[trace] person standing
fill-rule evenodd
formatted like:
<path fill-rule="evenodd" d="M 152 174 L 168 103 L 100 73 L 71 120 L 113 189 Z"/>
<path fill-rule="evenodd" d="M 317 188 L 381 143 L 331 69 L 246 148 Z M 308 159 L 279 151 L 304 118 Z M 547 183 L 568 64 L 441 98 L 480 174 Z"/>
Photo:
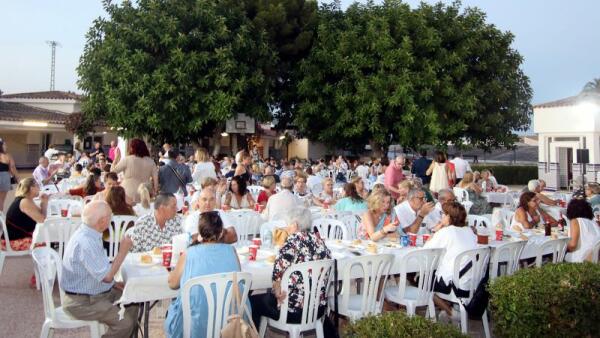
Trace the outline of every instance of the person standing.
<path fill-rule="evenodd" d="M 385 171 L 384 182 L 385 188 L 389 191 L 395 201 L 399 197 L 399 193 L 398 184 L 403 181 L 405 177 L 403 173 L 403 167 L 405 160 L 404 155 L 398 155 L 393 162 L 389 165 Z"/>
<path fill-rule="evenodd" d="M 457 153 L 455 158 L 450 161 L 454 164 L 455 168 L 456 180 L 456 184 L 461 183 L 459 182 L 463 179 L 466 172 L 472 171 L 469 162 L 463 159 L 462 157 L 462 153 L 458 152 L 460 153 Z"/>
<path fill-rule="evenodd" d="M 2 212 L 4 208 L 4 205 L 7 193 L 12 190 L 11 181 L 11 175 L 18 182 L 18 173 L 16 169 L 15 163 L 11 155 L 7 151 L 6 143 L 0 138 L 0 212 Z"/>
<path fill-rule="evenodd" d="M 129 143 L 128 153 L 130 154 L 121 160 L 119 153 L 112 165 L 111 170 L 116 173 L 123 172 L 123 179 L 121 183 L 125 190 L 128 197 L 136 202 L 140 202 L 140 197 L 137 191 L 140 184 L 147 183 L 152 179 L 155 195 L 158 191 L 158 178 L 156 166 L 150 155 L 145 143 L 140 139 L 132 139 Z"/>
<path fill-rule="evenodd" d="M 450 175 L 446 160 L 444 153 L 438 151 L 436 154 L 435 159 L 427 170 L 426 173 L 427 175 L 431 175 L 431 180 L 429 190 L 437 194 L 441 190 L 449 188 L 449 179 Z"/>
<path fill-rule="evenodd" d="M 432 160 L 427 158 L 427 151 L 423 149 L 420 152 L 421 157 L 415 160 L 412 165 L 411 172 L 422 181 L 423 185 L 430 184 L 431 177 L 426 174 L 427 170 L 431 164 Z"/>
<path fill-rule="evenodd" d="M 100 142 L 95 142 L 94 147 L 94 152 L 92 152 L 91 157 L 96 163 L 97 160 L 97 156 L 100 154 L 104 154 L 104 150 Z"/>
<path fill-rule="evenodd" d="M 117 156 L 120 157 L 120 150 L 118 146 L 116 140 L 115 142 L 114 140 L 110 142 L 110 146 L 108 154 L 108 158 L 111 163 L 114 161 Z"/>
<path fill-rule="evenodd" d="M 161 193 L 176 194 L 180 188 L 182 191 L 184 196 L 187 196 L 187 192 L 186 185 L 192 182 L 192 176 L 189 167 L 176 161 L 178 155 L 175 150 L 169 150 L 166 155 L 167 159 L 164 159 L 164 165 L 160 167 L 158 175 L 159 179 L 160 191 Z"/>
<path fill-rule="evenodd" d="M 112 213 L 108 204 L 103 201 L 92 201 L 83 208 L 83 223 L 75 232 L 66 246 L 62 266 L 62 275 L 60 281 L 60 286 L 65 292 L 63 306 L 64 312 L 76 319 L 88 321 L 97 321 L 109 327 L 103 337 L 128 337 L 132 334 L 136 320 L 137 310 L 136 306 L 126 306 L 123 319 L 119 318 L 120 306 L 113 304 L 121 298 L 123 283 L 115 283 L 114 277 L 122 264 L 127 254 L 127 250 L 120 250 L 112 264 L 108 258 L 102 244 L 102 234 L 110 224 Z"/>
<path fill-rule="evenodd" d="M 54 144 L 50 144 L 44 154 L 45 157 L 49 160 L 51 160 L 54 156 L 58 154 L 59 152 Z"/>

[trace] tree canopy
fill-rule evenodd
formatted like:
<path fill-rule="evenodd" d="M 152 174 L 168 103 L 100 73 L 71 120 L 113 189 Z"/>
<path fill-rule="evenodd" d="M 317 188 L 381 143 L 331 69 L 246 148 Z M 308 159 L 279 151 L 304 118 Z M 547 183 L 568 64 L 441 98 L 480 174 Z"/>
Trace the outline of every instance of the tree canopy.
<path fill-rule="evenodd" d="M 255 29 L 247 16 L 243 3 L 236 1 L 208 0 L 203 1 L 189 0 L 172 1 L 162 0 L 140 0 L 133 4 L 129 0 L 116 5 L 105 0 L 104 7 L 109 16 L 95 20 L 87 35 L 87 42 L 77 70 L 80 76 L 79 85 L 86 95 L 83 105 L 84 116 L 79 126 L 80 131 L 89 129 L 94 120 L 101 118 L 127 136 L 146 136 L 157 141 L 188 142 L 210 134 L 225 121 L 237 113 L 244 113 L 262 120 L 270 120 L 268 105 L 271 101 L 269 80 L 264 71 L 273 67 L 276 59 L 264 33 Z"/>
<path fill-rule="evenodd" d="M 487 148 L 511 145 L 516 139 L 512 131 L 528 128 L 531 111 L 531 92 L 528 79 L 519 68 L 523 58 L 510 46 L 514 37 L 486 23 L 484 13 L 476 9 L 460 10 L 460 3 L 431 5 L 423 4 L 415 10 L 397 0 L 389 0 L 380 5 L 355 3 L 344 12 L 335 4 L 323 5 L 321 9 L 317 37 L 308 57 L 301 61 L 302 77 L 299 86 L 300 104 L 294 120 L 303 135 L 335 146 L 363 149 L 366 144 L 373 143 L 384 148 L 393 143 L 414 148 L 424 144 L 442 145 L 451 142 L 460 145 L 466 143 Z"/>

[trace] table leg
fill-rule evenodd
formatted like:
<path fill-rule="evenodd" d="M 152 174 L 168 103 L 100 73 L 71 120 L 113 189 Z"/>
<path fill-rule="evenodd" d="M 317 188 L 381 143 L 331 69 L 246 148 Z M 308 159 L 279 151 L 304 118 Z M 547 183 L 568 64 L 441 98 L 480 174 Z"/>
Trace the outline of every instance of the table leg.
<path fill-rule="evenodd" d="M 138 307 L 138 311 L 137 320 L 135 324 L 135 328 L 133 334 L 133 338 L 138 338 L 140 328 L 140 324 L 141 322 L 144 309 L 144 305 L 143 303 L 139 303 L 137 305 Z"/>
<path fill-rule="evenodd" d="M 148 338 L 149 336 L 149 318 L 150 306 L 150 302 L 145 302 L 144 305 L 144 329 L 143 336 L 144 338 Z"/>

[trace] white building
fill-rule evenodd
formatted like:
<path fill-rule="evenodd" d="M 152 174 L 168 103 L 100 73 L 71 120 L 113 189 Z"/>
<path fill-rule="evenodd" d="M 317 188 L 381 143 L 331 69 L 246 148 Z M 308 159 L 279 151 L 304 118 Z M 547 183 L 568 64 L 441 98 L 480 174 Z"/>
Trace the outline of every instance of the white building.
<path fill-rule="evenodd" d="M 534 105 L 534 132 L 538 134 L 539 153 L 538 158 L 538 177 L 546 181 L 549 189 L 558 189 L 568 187 L 571 180 L 582 175 L 582 170 L 584 168 L 587 181 L 597 181 L 600 176 L 600 93 L 588 92 L 560 100 Z M 589 153 L 589 163 L 583 168 L 577 156 L 577 149 L 587 149 Z"/>
<path fill-rule="evenodd" d="M 7 94 L 0 96 L 0 136 L 6 143 L 9 151 L 15 160 L 17 167 L 36 167 L 38 159 L 52 143 L 64 149 L 70 149 L 75 141 L 74 135 L 66 131 L 65 124 L 70 114 L 81 111 L 81 97 L 73 92 L 56 91 Z M 92 148 L 94 141 L 98 141 L 106 147 L 112 139 L 116 140 L 116 135 L 109 132 L 101 131 L 85 137 L 81 145 L 84 150 Z"/>

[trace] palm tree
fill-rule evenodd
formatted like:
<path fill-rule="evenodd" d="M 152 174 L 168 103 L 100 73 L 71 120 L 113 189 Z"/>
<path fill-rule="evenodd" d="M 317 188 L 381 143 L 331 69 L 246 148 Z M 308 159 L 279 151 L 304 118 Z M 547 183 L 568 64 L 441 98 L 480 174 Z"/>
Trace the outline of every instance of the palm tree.
<path fill-rule="evenodd" d="M 586 92 L 591 92 L 593 91 L 600 92 L 600 78 L 595 78 L 594 80 L 590 81 L 584 86 L 583 91 Z"/>

